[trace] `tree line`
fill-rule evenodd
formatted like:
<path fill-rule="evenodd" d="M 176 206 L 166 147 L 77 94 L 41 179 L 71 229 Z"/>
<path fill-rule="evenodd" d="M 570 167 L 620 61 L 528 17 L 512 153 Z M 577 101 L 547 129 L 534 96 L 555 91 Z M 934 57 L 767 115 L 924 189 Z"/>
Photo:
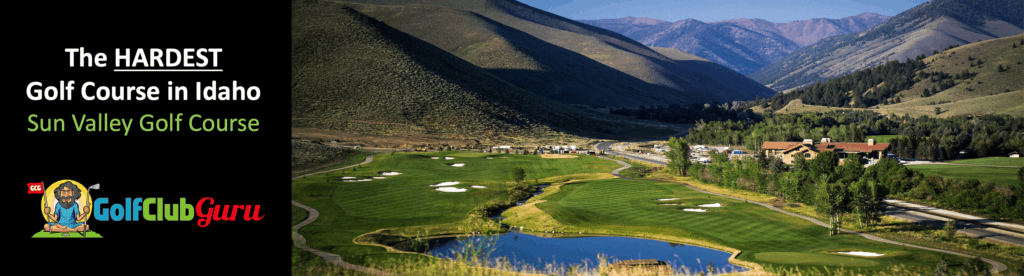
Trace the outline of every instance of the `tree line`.
<path fill-rule="evenodd" d="M 941 83 L 942 79 L 949 78 L 948 74 L 936 73 L 933 78 L 932 73 L 915 73 L 926 67 L 924 61 L 925 55 L 921 54 L 914 59 L 907 59 L 904 63 L 894 60 L 872 68 L 863 69 L 843 76 L 828 79 L 824 82 L 819 81 L 814 84 L 786 93 L 780 93 L 770 98 L 757 102 L 763 107 L 767 107 L 770 102 L 772 109 L 780 109 L 793 100 L 800 99 L 806 104 L 836 107 L 848 107 L 863 108 L 880 104 L 893 103 L 902 99 L 892 97 L 898 92 L 909 89 L 918 82 L 926 80 L 933 80 L 937 87 L 941 86 L 943 90 L 951 86 L 952 81 Z"/>
<path fill-rule="evenodd" d="M 901 135 L 890 142 L 889 152 L 905 158 L 936 160 L 955 159 L 963 150 L 966 158 L 993 156 L 1005 156 L 1012 152 L 1024 152 L 1024 118 L 1017 118 L 1007 115 L 958 116 L 944 118 L 898 116 L 894 114 L 882 115 L 872 111 L 832 111 L 824 113 L 774 114 L 767 112 L 761 122 L 727 121 L 697 122 L 685 138 L 689 144 L 742 145 L 751 151 L 760 152 L 762 143 L 768 141 L 800 141 L 804 139 L 818 139 L 829 136 L 834 142 L 866 142 L 867 135 Z"/>

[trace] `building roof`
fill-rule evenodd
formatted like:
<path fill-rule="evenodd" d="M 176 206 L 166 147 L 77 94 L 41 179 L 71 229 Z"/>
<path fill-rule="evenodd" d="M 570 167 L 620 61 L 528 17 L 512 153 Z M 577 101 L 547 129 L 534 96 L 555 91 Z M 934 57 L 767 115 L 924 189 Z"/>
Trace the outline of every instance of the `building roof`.
<path fill-rule="evenodd" d="M 874 145 L 869 145 L 866 143 L 824 143 L 816 142 L 810 148 L 815 151 L 835 151 L 858 152 L 867 152 L 884 150 L 889 147 L 889 143 L 877 143 Z M 789 151 L 803 146 L 802 142 L 764 142 L 762 145 L 762 150 L 780 150 Z"/>
<path fill-rule="evenodd" d="M 762 149 L 783 149 L 783 150 L 792 148 L 793 147 L 802 144 L 799 142 L 764 142 L 762 146 Z"/>

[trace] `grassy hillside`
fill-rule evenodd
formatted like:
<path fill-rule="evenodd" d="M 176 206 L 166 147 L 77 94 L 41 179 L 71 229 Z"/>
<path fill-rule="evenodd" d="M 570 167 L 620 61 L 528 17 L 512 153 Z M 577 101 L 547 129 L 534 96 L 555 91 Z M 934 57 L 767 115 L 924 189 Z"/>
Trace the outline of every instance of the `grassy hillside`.
<path fill-rule="evenodd" d="M 902 61 L 923 54 L 930 54 L 935 50 L 942 50 L 948 46 L 965 44 L 1024 33 L 1024 17 L 1020 12 L 1024 6 L 1020 1 L 1002 0 L 976 1 L 956 0 L 933 0 L 903 12 L 876 26 L 860 32 L 823 39 L 817 43 L 803 48 L 748 76 L 773 89 L 781 91 L 850 73 L 854 71 L 879 65 L 892 60 Z"/>
<path fill-rule="evenodd" d="M 575 134 L 610 133 L 606 123 L 593 115 L 537 96 L 438 48 L 344 6 L 325 1 L 294 1 L 292 12 L 292 126 L 346 131 L 352 133 L 378 135 L 409 135 L 443 138 L 458 138 L 492 141 L 511 136 L 545 137 L 567 132 Z"/>
<path fill-rule="evenodd" d="M 678 49 L 661 47 L 650 47 L 650 48 L 663 55 L 671 59 L 679 61 L 694 60 L 710 62 L 709 60 L 697 56 L 683 51 Z"/>
<path fill-rule="evenodd" d="M 891 99 L 900 98 L 900 103 L 874 106 L 866 108 L 884 114 L 890 114 L 918 116 L 924 115 L 943 117 L 973 114 L 1008 114 L 1014 116 L 1024 116 L 1024 58 L 1024 34 L 1009 37 L 982 41 L 946 50 L 924 59 L 927 66 L 922 72 L 931 73 L 939 72 L 954 75 L 967 71 L 975 75 L 971 78 L 954 81 L 954 86 L 927 97 L 921 94 L 926 89 L 935 89 L 939 84 L 931 79 L 915 79 L 916 83 L 909 89 L 896 93 Z M 776 111 L 786 113 L 812 111 L 821 112 L 832 110 L 865 110 L 854 108 L 842 108 L 808 105 L 797 99 Z M 935 114 L 935 107 L 940 107 L 940 114 Z M 754 108 L 756 112 L 762 112 L 763 108 Z M 1005 69 L 1000 73 L 1000 66 Z M 1017 48 L 1012 47 L 1017 43 Z"/>
<path fill-rule="evenodd" d="M 773 92 L 745 77 L 706 70 L 694 70 L 691 65 L 666 57 L 637 42 L 616 33 L 557 16 L 514 1 L 496 0 L 420 1 L 356 0 L 336 2 L 351 7 L 472 63 L 509 82 L 539 95 L 565 103 L 595 106 L 635 106 L 673 103 L 718 102 L 769 96 Z"/>

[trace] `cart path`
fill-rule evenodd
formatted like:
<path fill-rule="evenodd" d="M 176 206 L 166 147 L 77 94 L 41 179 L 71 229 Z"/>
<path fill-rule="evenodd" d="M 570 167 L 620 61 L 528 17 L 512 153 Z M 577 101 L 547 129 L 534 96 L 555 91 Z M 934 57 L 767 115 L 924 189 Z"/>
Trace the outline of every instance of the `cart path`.
<path fill-rule="evenodd" d="M 819 220 L 780 209 L 766 203 L 751 201 L 741 198 L 705 191 L 685 183 L 672 182 L 699 192 L 737 200 L 741 200 L 760 205 L 766 208 L 806 220 L 823 227 L 830 228 L 828 224 Z M 927 250 L 971 258 L 976 257 L 971 255 L 945 250 L 932 248 L 910 244 L 902 243 L 886 239 L 876 236 L 851 230 L 840 228 L 840 230 L 847 233 L 856 234 L 871 240 L 886 243 Z M 1005 271 L 1008 267 L 1000 262 L 985 258 L 980 259 L 992 265 L 992 273 Z M 619 171 L 629 168 L 629 164 L 622 161 L 601 157 L 602 158 L 615 161 L 625 166 L 612 172 L 615 176 L 626 179 L 631 179 L 618 174 Z M 623 157 L 629 158 L 628 155 Z"/>
<path fill-rule="evenodd" d="M 305 239 L 302 235 L 297 233 L 299 229 L 315 221 L 319 217 L 319 213 L 316 209 L 303 205 L 292 199 L 292 205 L 305 209 L 309 213 L 307 218 L 303 221 L 291 227 L 295 232 L 294 245 L 298 248 L 316 255 L 328 262 L 342 267 L 348 269 L 357 271 L 373 275 L 398 275 L 345 262 L 339 255 L 322 251 L 308 247 Z M 368 155 L 362 163 L 357 164 L 340 168 L 306 174 L 291 178 L 293 180 L 312 175 L 330 172 L 354 167 L 370 163 L 373 159 L 373 155 Z"/>

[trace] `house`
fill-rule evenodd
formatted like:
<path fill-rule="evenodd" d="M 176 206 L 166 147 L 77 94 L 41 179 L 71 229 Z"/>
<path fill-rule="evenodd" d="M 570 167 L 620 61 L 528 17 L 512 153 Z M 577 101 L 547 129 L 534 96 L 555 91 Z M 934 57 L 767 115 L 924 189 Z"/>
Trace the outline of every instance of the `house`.
<path fill-rule="evenodd" d="M 764 142 L 761 147 L 765 156 L 773 156 L 781 159 L 785 164 L 793 164 L 797 155 L 802 155 L 806 160 L 814 159 L 821 151 L 831 151 L 837 153 L 841 160 L 846 158 L 848 154 L 855 153 L 871 158 L 882 158 L 890 143 L 875 143 L 874 139 L 868 139 L 867 143 L 833 143 L 830 138 L 823 138 L 821 142 L 815 142 L 811 139 L 806 139 L 802 142 Z"/>
<path fill-rule="evenodd" d="M 1011 153 L 1010 153 L 1009 157 L 1014 158 L 1020 158 L 1020 154 L 1017 152 L 1013 152 Z"/>

